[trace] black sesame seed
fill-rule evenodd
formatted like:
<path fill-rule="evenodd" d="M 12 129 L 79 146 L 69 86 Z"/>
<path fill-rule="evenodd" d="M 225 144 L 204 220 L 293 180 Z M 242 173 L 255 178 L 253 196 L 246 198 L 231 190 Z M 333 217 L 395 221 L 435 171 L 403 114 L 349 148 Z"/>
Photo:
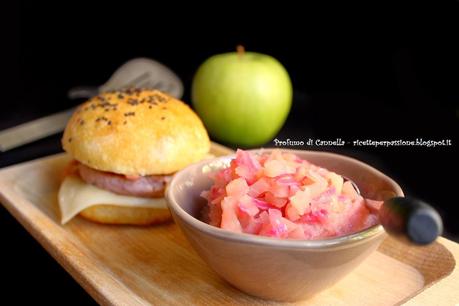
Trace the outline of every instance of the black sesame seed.
<path fill-rule="evenodd" d="M 117 104 L 113 104 L 106 101 L 102 102 L 96 105 L 98 106 L 95 107 L 98 107 L 106 109 L 112 108 L 117 106 Z"/>
<path fill-rule="evenodd" d="M 139 101 L 136 99 L 131 98 L 129 99 L 128 99 L 127 103 L 131 105 L 135 105 L 139 104 Z"/>
<path fill-rule="evenodd" d="M 96 122 L 103 121 L 108 121 L 108 119 L 104 116 L 100 117 L 99 116 L 96 120 Z"/>

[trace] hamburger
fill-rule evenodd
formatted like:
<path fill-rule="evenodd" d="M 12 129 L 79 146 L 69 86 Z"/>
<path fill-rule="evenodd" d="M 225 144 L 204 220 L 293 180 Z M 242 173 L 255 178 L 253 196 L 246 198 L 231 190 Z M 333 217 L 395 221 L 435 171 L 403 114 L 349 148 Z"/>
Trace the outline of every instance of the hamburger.
<path fill-rule="evenodd" d="M 65 223 L 78 214 L 85 218 L 99 223 L 144 225 L 164 222 L 171 219 L 164 197 L 165 190 L 173 174 L 188 165 L 206 157 L 210 148 L 210 139 L 200 119 L 186 104 L 162 92 L 155 90 L 128 89 L 100 94 L 79 106 L 70 119 L 65 129 L 62 140 L 62 147 L 73 159 L 68 168 L 60 188 L 58 197 L 62 223 Z"/>

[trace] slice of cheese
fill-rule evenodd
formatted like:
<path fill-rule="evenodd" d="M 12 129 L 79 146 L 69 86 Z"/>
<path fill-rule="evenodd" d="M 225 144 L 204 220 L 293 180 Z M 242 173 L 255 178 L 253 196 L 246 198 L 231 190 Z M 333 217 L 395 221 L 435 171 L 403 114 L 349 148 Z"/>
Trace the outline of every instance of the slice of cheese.
<path fill-rule="evenodd" d="M 58 199 L 61 215 L 61 222 L 63 225 L 83 210 L 94 205 L 106 204 L 133 207 L 141 207 L 165 209 L 168 207 L 164 198 L 145 198 L 119 195 L 96 187 L 86 183 L 76 176 L 67 176 L 62 183 L 59 190 Z"/>

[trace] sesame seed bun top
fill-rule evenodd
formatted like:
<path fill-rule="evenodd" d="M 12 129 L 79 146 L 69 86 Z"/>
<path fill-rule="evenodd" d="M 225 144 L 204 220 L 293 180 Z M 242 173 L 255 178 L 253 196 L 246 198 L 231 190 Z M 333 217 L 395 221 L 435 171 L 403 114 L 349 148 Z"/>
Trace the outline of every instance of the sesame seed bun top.
<path fill-rule="evenodd" d="M 148 90 L 133 89 L 129 90 L 103 93 L 80 105 L 69 121 L 63 135 L 62 141 L 63 149 L 80 162 L 97 170 L 106 171 L 127 175 L 150 175 L 171 174 L 198 160 L 202 159 L 209 152 L 210 144 L 208 135 L 199 117 L 184 103 L 168 95 L 156 90 Z"/>

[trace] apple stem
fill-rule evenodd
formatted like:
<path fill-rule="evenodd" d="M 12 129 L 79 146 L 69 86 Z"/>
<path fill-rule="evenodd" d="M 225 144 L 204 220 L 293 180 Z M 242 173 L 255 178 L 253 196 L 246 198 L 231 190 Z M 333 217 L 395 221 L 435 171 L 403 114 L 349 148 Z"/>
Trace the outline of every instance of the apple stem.
<path fill-rule="evenodd" d="M 240 45 L 237 45 L 236 50 L 239 57 L 240 58 L 242 58 L 245 52 L 245 50 L 244 46 Z"/>

